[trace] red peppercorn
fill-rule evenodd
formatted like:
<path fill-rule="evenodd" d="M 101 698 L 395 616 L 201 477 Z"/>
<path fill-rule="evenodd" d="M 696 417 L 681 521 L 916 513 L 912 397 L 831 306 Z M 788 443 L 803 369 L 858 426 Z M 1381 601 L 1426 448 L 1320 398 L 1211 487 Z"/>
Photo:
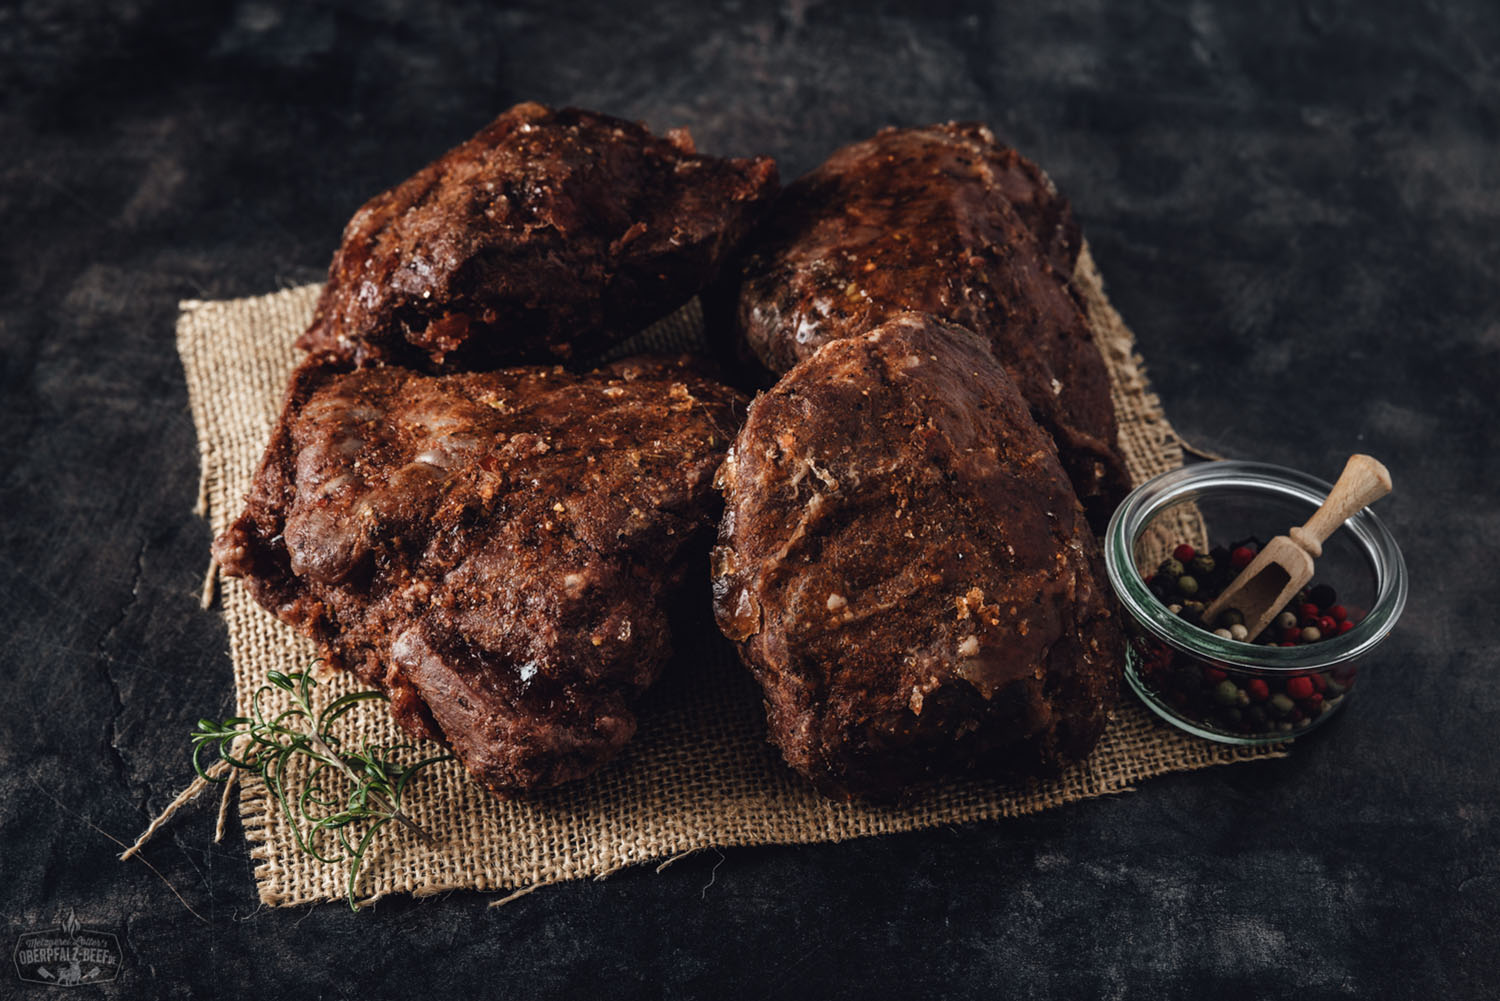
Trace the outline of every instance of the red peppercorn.
<path fill-rule="evenodd" d="M 1289 627 L 1282 630 L 1282 645 L 1294 645 L 1300 637 L 1301 633 L 1301 629 L 1297 627 Z"/>
<path fill-rule="evenodd" d="M 1256 702 L 1265 701 L 1269 696 L 1269 691 L 1268 686 L 1264 680 L 1256 678 L 1248 682 L 1245 687 L 1245 690 L 1251 700 Z"/>
<path fill-rule="evenodd" d="M 1353 629 L 1356 624 L 1352 621 L 1346 619 L 1338 623 L 1338 627 L 1337 631 L 1341 635 Z"/>
<path fill-rule="evenodd" d="M 1321 693 L 1325 691 L 1327 686 L 1327 680 L 1325 676 L 1321 674 L 1310 675 L 1310 679 L 1316 692 Z"/>
<path fill-rule="evenodd" d="M 1326 636 L 1333 635 L 1336 631 L 1337 627 L 1337 623 L 1331 616 L 1325 615 L 1318 618 L 1317 625 L 1321 632 Z"/>
<path fill-rule="evenodd" d="M 1307 676 L 1299 676 L 1288 679 L 1285 685 L 1286 694 L 1295 700 L 1302 700 L 1313 694 L 1313 684 Z"/>
<path fill-rule="evenodd" d="M 1304 620 L 1316 620 L 1320 614 L 1320 610 L 1317 605 L 1309 602 L 1302 604 L 1299 608 L 1299 617 Z"/>
<path fill-rule="evenodd" d="M 1216 684 L 1226 679 L 1227 675 L 1223 670 L 1217 668 L 1205 666 L 1203 669 L 1203 676 L 1206 682 L 1212 684 Z"/>
<path fill-rule="evenodd" d="M 1282 647 L 1295 647 L 1297 644 L 1294 642 L 1283 642 L 1279 644 Z"/>
<path fill-rule="evenodd" d="M 1333 605 L 1327 610 L 1329 615 L 1337 622 L 1344 622 L 1347 618 L 1347 612 L 1344 606 L 1340 605 Z"/>
<path fill-rule="evenodd" d="M 1231 553 L 1230 559 L 1233 569 L 1242 569 L 1254 560 L 1256 552 L 1253 548 L 1246 546 L 1242 546 L 1234 549 Z"/>
<path fill-rule="evenodd" d="M 1315 691 L 1303 701 L 1304 705 L 1310 713 L 1315 713 L 1321 706 L 1324 700 L 1324 696 Z"/>
<path fill-rule="evenodd" d="M 1173 551 L 1173 558 L 1184 564 L 1188 563 L 1196 556 L 1196 551 L 1191 545 L 1185 544 L 1179 544 Z"/>

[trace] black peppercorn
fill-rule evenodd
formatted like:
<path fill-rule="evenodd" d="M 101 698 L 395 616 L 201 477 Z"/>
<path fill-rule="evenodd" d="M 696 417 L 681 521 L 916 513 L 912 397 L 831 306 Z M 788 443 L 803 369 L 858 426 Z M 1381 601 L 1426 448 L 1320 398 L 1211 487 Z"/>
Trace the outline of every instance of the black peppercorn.
<path fill-rule="evenodd" d="M 1308 594 L 1308 600 L 1322 609 L 1328 608 L 1336 603 L 1337 595 L 1334 589 L 1327 585 L 1318 585 L 1311 588 Z"/>

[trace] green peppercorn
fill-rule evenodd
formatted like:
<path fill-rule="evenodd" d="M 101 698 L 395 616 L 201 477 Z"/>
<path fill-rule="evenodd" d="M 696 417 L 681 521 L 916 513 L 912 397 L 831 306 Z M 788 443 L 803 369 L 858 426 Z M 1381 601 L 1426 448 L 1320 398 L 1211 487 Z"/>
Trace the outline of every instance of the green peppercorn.
<path fill-rule="evenodd" d="M 1174 579 L 1181 576 L 1186 573 L 1186 568 L 1182 562 L 1174 558 L 1169 558 L 1161 563 L 1157 573 L 1170 579 Z"/>
<path fill-rule="evenodd" d="M 1269 704 L 1273 713 L 1278 716 L 1286 716 L 1291 714 L 1295 709 L 1295 702 L 1289 697 L 1282 693 L 1277 693 L 1271 696 Z"/>
<path fill-rule="evenodd" d="M 1212 556 L 1204 554 L 1195 556 L 1188 566 L 1193 574 L 1202 577 L 1206 577 L 1212 574 L 1216 567 L 1216 562 Z"/>
<path fill-rule="evenodd" d="M 1239 693 L 1239 687 L 1232 681 L 1226 679 L 1218 682 L 1213 691 L 1213 699 L 1216 704 L 1222 706 L 1233 706 L 1237 704 Z"/>
<path fill-rule="evenodd" d="M 1229 608 L 1220 613 L 1218 621 L 1219 626 L 1227 628 L 1237 625 L 1243 625 L 1245 620 L 1241 611 L 1234 608 Z"/>
<path fill-rule="evenodd" d="M 1193 576 L 1187 575 L 1177 578 L 1177 587 L 1180 593 L 1187 595 L 1191 595 L 1196 594 L 1199 588 L 1198 582 Z"/>

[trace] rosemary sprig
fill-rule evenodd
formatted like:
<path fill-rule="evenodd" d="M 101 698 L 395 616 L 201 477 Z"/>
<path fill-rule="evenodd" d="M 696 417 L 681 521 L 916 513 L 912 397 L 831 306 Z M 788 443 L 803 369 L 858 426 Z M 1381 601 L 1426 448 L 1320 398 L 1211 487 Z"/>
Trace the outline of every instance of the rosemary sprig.
<path fill-rule="evenodd" d="M 350 862 L 346 895 L 352 910 L 359 910 L 355 894 L 359 869 L 377 832 L 394 820 L 430 844 L 433 838 L 400 809 L 402 797 L 411 780 L 426 766 L 453 758 L 451 753 L 434 754 L 406 766 L 395 760 L 396 753 L 417 751 L 412 744 L 372 745 L 367 742 L 357 751 L 345 750 L 334 731 L 335 722 L 362 701 L 386 698 L 376 690 L 341 695 L 320 711 L 313 710 L 311 692 L 317 684 L 310 671 L 286 673 L 273 671 L 251 699 L 251 714 L 218 721 L 201 719 L 192 734 L 194 769 L 207 781 L 226 781 L 228 774 L 209 775 L 200 755 L 215 745 L 220 759 L 234 768 L 257 775 L 280 806 L 300 850 L 325 863 Z M 315 762 L 299 791 L 288 774 L 291 762 L 300 755 Z M 290 696 L 292 705 L 272 715 L 262 704 L 265 697 L 279 690 Z M 338 847 L 330 849 L 325 843 L 331 835 Z"/>

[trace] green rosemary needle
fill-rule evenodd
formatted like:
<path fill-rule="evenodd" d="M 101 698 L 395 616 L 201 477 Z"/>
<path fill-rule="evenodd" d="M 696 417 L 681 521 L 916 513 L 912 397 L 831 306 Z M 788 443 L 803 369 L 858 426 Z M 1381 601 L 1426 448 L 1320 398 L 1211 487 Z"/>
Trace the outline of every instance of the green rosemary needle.
<path fill-rule="evenodd" d="M 412 744 L 372 745 L 367 742 L 358 750 L 346 750 L 333 730 L 335 722 L 362 701 L 386 699 L 379 691 L 363 691 L 339 696 L 320 711 L 313 710 L 311 692 L 317 684 L 310 671 L 286 673 L 273 671 L 251 699 L 251 715 L 217 721 L 201 719 L 192 734 L 194 769 L 207 781 L 226 781 L 228 775 L 210 776 L 200 756 L 212 746 L 227 765 L 258 776 L 279 805 L 301 851 L 325 863 L 350 862 L 346 896 L 352 910 L 359 910 L 355 894 L 359 869 L 374 838 L 385 825 L 395 820 L 429 844 L 433 838 L 401 810 L 402 797 L 411 780 L 426 766 L 454 758 L 448 751 L 402 765 L 394 756 L 418 750 Z M 291 762 L 301 755 L 314 763 L 299 789 L 294 788 L 289 769 Z M 291 706 L 273 714 L 263 707 L 263 698 L 279 690 L 290 696 Z M 327 847 L 330 835 L 337 848 Z"/>

